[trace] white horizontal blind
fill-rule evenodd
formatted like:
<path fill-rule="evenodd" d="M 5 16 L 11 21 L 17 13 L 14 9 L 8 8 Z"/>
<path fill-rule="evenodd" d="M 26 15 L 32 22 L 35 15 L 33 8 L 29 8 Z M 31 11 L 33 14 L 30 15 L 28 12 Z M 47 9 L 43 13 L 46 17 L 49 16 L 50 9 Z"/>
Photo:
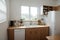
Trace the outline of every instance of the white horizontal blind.
<path fill-rule="evenodd" d="M 7 21 L 6 20 L 6 5 L 5 0 L 0 0 L 0 23 Z"/>

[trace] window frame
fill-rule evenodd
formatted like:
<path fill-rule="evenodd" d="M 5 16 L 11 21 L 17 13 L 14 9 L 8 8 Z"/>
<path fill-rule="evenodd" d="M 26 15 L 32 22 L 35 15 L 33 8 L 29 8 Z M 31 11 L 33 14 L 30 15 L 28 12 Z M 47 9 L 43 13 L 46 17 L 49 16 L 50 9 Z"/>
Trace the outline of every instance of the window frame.
<path fill-rule="evenodd" d="M 25 21 L 37 21 L 38 20 L 39 10 L 38 12 L 39 8 L 40 7 L 34 6 L 28 6 L 29 8 L 29 20 L 22 20 Z M 35 20 L 31 20 L 31 15 L 30 11 L 31 7 L 36 7 L 37 9 L 37 19 Z M 22 12 L 21 15 L 22 17 Z M 21 17 L 21 19 L 22 19 L 22 18 Z"/>

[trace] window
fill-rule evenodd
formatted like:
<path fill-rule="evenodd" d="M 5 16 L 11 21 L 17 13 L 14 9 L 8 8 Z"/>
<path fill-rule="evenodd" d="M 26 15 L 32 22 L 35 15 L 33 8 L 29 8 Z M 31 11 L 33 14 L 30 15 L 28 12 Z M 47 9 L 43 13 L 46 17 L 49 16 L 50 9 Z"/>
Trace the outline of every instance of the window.
<path fill-rule="evenodd" d="M 36 20 L 37 18 L 37 7 L 31 7 L 30 9 L 31 17 L 30 15 L 31 20 Z"/>
<path fill-rule="evenodd" d="M 5 0 L 0 0 L 0 23 L 6 21 L 6 7 Z"/>
<path fill-rule="evenodd" d="M 28 20 L 29 20 L 29 7 L 27 6 L 21 6 L 21 19 Z"/>
<path fill-rule="evenodd" d="M 38 11 L 37 7 L 33 7 L 25 6 L 21 6 L 21 19 L 28 20 L 36 20 L 37 18 L 37 13 L 38 15 L 37 9 Z"/>

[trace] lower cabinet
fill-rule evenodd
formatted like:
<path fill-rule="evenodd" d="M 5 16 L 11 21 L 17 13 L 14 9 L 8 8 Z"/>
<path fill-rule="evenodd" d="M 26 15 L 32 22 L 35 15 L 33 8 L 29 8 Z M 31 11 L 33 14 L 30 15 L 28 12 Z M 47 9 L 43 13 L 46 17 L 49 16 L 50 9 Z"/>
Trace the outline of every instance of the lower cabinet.
<path fill-rule="evenodd" d="M 26 36 L 26 40 L 47 40 L 46 37 L 47 35 L 48 37 L 49 33 L 48 28 L 35 28 L 29 29 L 31 28 L 27 29 L 26 28 L 25 36 L 26 34 L 25 38 Z"/>
<path fill-rule="evenodd" d="M 40 32 L 38 27 L 38 29 L 34 28 L 32 29 L 26 29 L 26 33 L 25 31 L 26 36 L 26 40 L 40 40 Z"/>
<path fill-rule="evenodd" d="M 49 35 L 49 27 L 41 27 L 39 28 L 29 28 L 21 29 L 23 28 L 19 29 L 14 29 L 14 32 L 12 29 L 8 29 L 8 40 L 47 40 L 46 37 L 47 36 Z M 12 34 L 12 35 L 11 36 L 11 34 Z"/>

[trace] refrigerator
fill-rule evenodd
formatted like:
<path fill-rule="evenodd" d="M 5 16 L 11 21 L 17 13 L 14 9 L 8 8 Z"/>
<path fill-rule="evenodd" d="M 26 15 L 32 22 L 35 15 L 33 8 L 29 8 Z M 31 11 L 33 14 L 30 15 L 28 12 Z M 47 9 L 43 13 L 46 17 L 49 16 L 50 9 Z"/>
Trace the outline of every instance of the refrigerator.
<path fill-rule="evenodd" d="M 50 35 L 55 35 L 60 34 L 60 12 L 58 11 L 49 11 L 48 14 L 48 19 L 47 17 L 49 28 L 50 28 L 49 31 Z"/>

